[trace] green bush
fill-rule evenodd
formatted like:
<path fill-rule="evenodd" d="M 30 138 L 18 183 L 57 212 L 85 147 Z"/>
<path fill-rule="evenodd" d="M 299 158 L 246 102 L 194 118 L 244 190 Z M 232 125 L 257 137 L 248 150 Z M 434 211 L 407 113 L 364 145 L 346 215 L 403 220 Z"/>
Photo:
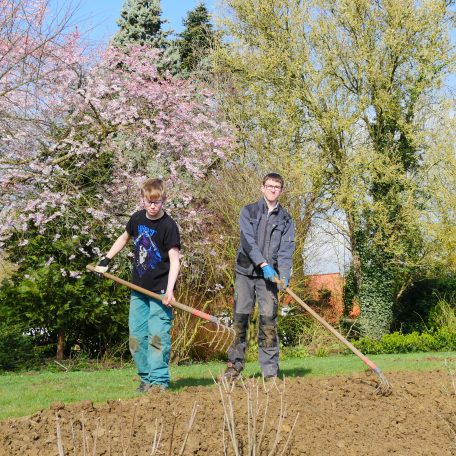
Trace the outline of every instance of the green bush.
<path fill-rule="evenodd" d="M 285 346 L 281 347 L 280 354 L 281 359 L 293 359 L 297 358 L 301 359 L 304 358 L 308 358 L 310 355 L 307 347 L 299 345 L 297 346 Z"/>
<path fill-rule="evenodd" d="M 456 350 L 456 332 L 450 331 L 446 328 L 441 328 L 434 332 L 426 332 L 420 333 L 416 331 L 408 334 L 397 332 L 385 335 L 380 339 L 375 339 L 368 337 L 364 337 L 352 343 L 364 354 L 392 354 L 416 352 L 441 351 L 451 351 Z"/>
<path fill-rule="evenodd" d="M 421 332 L 431 330 L 437 318 L 441 301 L 444 300 L 454 309 L 456 305 L 455 299 L 456 293 L 456 276 L 449 276 L 438 279 L 427 279 L 415 283 L 405 292 L 396 305 L 394 311 L 392 330 L 400 330 L 406 333 L 417 331 Z"/>
<path fill-rule="evenodd" d="M 290 306 L 287 315 L 278 315 L 278 333 L 282 345 L 286 347 L 293 347 L 299 345 L 302 338 L 312 324 L 312 319 L 299 308 Z"/>
<path fill-rule="evenodd" d="M 448 329 L 449 331 L 456 332 L 456 314 L 455 310 L 456 302 L 456 292 L 453 292 L 449 297 L 449 299 L 440 298 L 435 306 L 434 306 L 429 313 L 428 322 L 428 326 L 430 330 L 437 330 L 444 327 Z"/>
<path fill-rule="evenodd" d="M 63 332 L 65 356 L 69 356 L 71 348 L 77 344 L 92 357 L 99 357 L 111 347 L 116 346 L 128 338 L 127 324 L 128 320 L 128 297 L 125 289 L 113 285 L 107 281 L 102 281 L 93 274 L 86 273 L 74 278 L 62 275 L 59 264 L 44 265 L 39 263 L 33 267 L 29 267 L 20 272 L 16 272 L 0 285 L 0 320 L 6 325 L 17 329 L 16 334 L 34 334 L 33 344 L 40 347 L 47 346 L 47 356 L 55 356 L 58 331 Z"/>
<path fill-rule="evenodd" d="M 28 370 L 33 368 L 40 364 L 42 361 L 39 351 L 35 350 L 33 338 L 30 336 L 22 334 L 20 328 L 13 326 L 9 326 L 4 323 L 0 325 L 0 371 L 7 371 Z"/>

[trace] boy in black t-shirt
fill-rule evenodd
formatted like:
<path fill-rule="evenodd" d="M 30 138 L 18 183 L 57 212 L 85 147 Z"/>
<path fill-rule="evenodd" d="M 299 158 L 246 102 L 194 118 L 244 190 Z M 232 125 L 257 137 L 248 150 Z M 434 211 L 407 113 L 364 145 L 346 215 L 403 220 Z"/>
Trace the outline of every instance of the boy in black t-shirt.
<path fill-rule="evenodd" d="M 170 334 L 172 318 L 171 304 L 174 299 L 173 291 L 179 270 L 179 260 L 180 238 L 178 227 L 174 221 L 163 209 L 163 205 L 166 200 L 166 194 L 163 181 L 159 179 L 149 179 L 141 186 L 141 195 L 145 209 L 135 212 L 127 223 L 125 231 L 114 243 L 106 255 L 94 269 L 98 272 L 106 272 L 111 259 L 126 246 L 131 237 L 134 241 L 133 284 L 165 296 L 163 302 L 133 290 L 131 296 L 129 318 L 129 347 L 138 370 L 141 381 L 138 391 L 145 392 L 153 385 L 166 389 L 169 384 L 169 359 L 171 344 Z"/>

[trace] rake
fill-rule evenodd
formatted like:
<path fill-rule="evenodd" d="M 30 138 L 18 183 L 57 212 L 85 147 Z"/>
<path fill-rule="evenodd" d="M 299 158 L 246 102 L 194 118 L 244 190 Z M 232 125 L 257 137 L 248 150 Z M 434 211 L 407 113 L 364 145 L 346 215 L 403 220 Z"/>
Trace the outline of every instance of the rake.
<path fill-rule="evenodd" d="M 215 327 L 214 331 L 203 326 L 204 329 L 213 335 L 208 344 L 212 349 L 226 351 L 230 345 L 235 335 L 234 329 L 225 325 L 216 317 L 194 308 L 176 301 L 171 302 L 172 306 L 212 323 Z M 158 300 L 162 302 L 164 298 L 160 295 L 129 282 L 107 272 L 103 273 L 97 272 L 94 266 L 89 264 L 86 269 L 101 275 L 106 278 L 126 286 L 131 289 Z"/>
<path fill-rule="evenodd" d="M 288 287 L 284 287 L 284 291 L 292 297 L 316 320 L 322 325 L 366 364 L 378 377 L 378 383 L 376 389 L 377 394 L 387 396 L 392 393 L 392 387 L 380 369 L 369 359 L 364 355 L 325 320 L 303 301 Z M 275 282 L 283 287 L 284 283 L 276 278 Z"/>

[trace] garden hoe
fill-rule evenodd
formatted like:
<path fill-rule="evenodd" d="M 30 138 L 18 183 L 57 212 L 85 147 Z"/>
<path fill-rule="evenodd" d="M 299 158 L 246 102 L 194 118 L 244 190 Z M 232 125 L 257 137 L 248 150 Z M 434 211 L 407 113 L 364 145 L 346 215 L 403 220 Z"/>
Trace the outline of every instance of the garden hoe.
<path fill-rule="evenodd" d="M 207 321 L 215 325 L 216 329 L 214 331 L 204 327 L 208 332 L 214 333 L 213 339 L 209 342 L 209 346 L 215 350 L 219 349 L 225 351 L 230 345 L 235 334 L 234 329 L 225 325 L 216 317 L 184 304 L 175 301 L 170 304 L 175 307 Z M 101 275 L 118 283 L 126 286 L 131 289 L 161 301 L 164 300 L 162 296 L 124 280 L 114 275 L 107 273 L 98 273 L 93 265 L 87 265 L 86 269 Z"/>
<path fill-rule="evenodd" d="M 322 325 L 366 364 L 378 377 L 379 382 L 376 390 L 378 394 L 386 396 L 390 395 L 392 392 L 392 387 L 378 367 L 355 347 L 325 320 L 319 315 L 302 300 L 288 287 L 283 287 L 284 291 L 297 301 L 310 315 Z M 275 279 L 277 284 L 283 286 L 284 284 L 279 279 Z"/>

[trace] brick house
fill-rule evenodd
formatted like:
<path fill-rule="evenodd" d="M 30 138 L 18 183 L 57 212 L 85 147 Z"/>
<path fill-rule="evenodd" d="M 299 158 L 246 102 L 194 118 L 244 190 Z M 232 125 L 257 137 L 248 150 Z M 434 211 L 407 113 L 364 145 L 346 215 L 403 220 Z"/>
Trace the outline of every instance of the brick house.
<path fill-rule="evenodd" d="M 317 274 L 307 276 L 308 280 L 307 285 L 309 295 L 308 302 L 321 316 L 331 323 L 334 324 L 338 323 L 344 312 L 343 294 L 344 278 L 338 273 L 330 273 L 328 274 Z"/>

